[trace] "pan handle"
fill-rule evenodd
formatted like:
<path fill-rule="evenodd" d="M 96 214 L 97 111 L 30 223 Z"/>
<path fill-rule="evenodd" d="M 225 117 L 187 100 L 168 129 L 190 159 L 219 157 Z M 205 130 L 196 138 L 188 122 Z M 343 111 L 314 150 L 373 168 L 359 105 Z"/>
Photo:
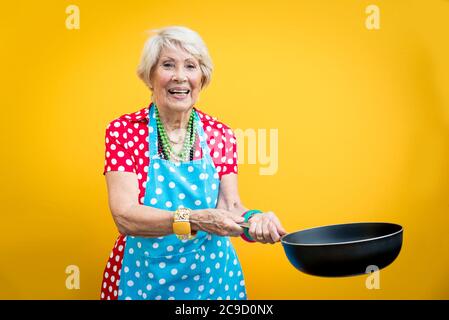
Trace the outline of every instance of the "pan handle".
<path fill-rule="evenodd" d="M 239 226 L 243 228 L 248 228 L 250 227 L 250 223 L 248 222 L 242 222 L 237 224 L 239 225 Z"/>
<path fill-rule="evenodd" d="M 248 222 L 242 222 L 237 224 L 239 225 L 239 226 L 243 228 L 249 229 L 250 227 L 250 223 Z M 281 240 L 282 238 L 282 237 L 286 236 L 284 235 L 285 236 L 281 236 Z M 280 240 L 279 241 L 280 243 Z"/>

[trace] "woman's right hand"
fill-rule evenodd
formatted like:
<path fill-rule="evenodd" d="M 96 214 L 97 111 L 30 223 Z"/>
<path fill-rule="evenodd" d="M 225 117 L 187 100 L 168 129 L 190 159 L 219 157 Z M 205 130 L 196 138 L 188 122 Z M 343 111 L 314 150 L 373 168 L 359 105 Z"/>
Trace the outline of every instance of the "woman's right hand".
<path fill-rule="evenodd" d="M 243 229 L 237 224 L 244 221 L 244 218 L 229 211 L 221 209 L 214 209 L 207 209 L 195 210 L 191 211 L 190 216 L 190 221 L 192 226 L 192 230 L 201 230 L 209 233 L 216 234 L 222 236 L 232 236 L 236 237 L 241 235 L 243 233 Z"/>

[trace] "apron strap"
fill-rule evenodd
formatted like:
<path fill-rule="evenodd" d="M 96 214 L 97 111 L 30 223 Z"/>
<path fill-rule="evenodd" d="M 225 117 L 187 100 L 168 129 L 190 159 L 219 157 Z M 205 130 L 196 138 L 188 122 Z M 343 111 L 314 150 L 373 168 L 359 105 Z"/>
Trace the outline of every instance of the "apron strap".
<path fill-rule="evenodd" d="M 149 112 L 149 120 L 148 124 L 149 136 L 149 149 L 150 159 L 159 159 L 160 157 L 158 153 L 158 130 L 156 122 L 155 111 L 154 104 L 151 104 Z M 200 146 L 202 150 L 203 156 L 204 157 L 210 156 L 210 149 L 207 143 L 207 136 L 204 130 L 202 122 L 198 114 L 195 109 L 192 109 L 192 112 L 194 112 L 194 120 L 196 124 L 196 133 L 198 134 L 200 141 Z"/>
<path fill-rule="evenodd" d="M 150 160 L 159 158 L 158 151 L 158 131 L 156 123 L 155 114 L 155 108 L 153 102 L 150 107 L 149 114 L 148 131 L 149 129 L 149 148 Z"/>

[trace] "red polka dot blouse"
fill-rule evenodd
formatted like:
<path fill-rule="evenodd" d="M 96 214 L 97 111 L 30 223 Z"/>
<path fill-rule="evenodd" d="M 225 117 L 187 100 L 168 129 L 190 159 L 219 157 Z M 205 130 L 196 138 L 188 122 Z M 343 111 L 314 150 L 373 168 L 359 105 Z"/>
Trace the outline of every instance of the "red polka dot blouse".
<path fill-rule="evenodd" d="M 149 134 L 148 126 L 150 105 L 136 112 L 123 115 L 109 123 L 106 129 L 105 140 L 105 162 L 103 174 L 110 171 L 114 171 L 131 172 L 136 174 L 139 182 L 139 203 L 143 205 L 143 199 L 145 192 L 149 162 Z M 237 155 L 235 135 L 229 127 L 216 119 L 195 108 L 202 122 L 204 131 L 207 136 L 207 142 L 210 150 L 210 154 L 220 178 L 224 175 L 232 173 L 237 174 Z M 200 159 L 202 156 L 198 138 L 196 139 L 195 151 L 193 159 Z"/>

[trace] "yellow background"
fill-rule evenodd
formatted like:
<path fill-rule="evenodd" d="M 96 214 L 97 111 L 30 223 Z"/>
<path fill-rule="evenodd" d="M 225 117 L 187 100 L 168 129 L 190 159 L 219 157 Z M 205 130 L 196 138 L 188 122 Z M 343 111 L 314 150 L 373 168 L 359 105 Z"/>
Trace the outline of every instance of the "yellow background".
<path fill-rule="evenodd" d="M 449 299 L 449 169 L 449 2 L 441 0 L 425 1 L 157 1 L 141 1 L 17 1 L 2 5 L 1 34 L 1 185 L 0 298 L 47 299 L 98 299 L 103 269 L 117 235 L 108 207 L 105 181 L 102 174 L 104 158 L 104 133 L 107 123 L 121 114 L 137 110 L 149 104 L 149 92 L 135 74 L 147 30 L 170 25 L 183 25 L 198 31 L 207 44 L 216 67 L 211 86 L 202 93 L 198 107 L 234 128 L 279 129 L 279 170 L 274 176 L 259 176 L 260 165 L 241 164 L 239 168 L 239 188 L 245 206 L 277 212 L 288 232 L 328 224 L 362 221 L 386 221 L 400 223 L 404 228 L 404 244 L 401 254 L 393 264 L 380 272 L 380 290 L 366 290 L 364 276 L 334 279 L 312 277 L 296 271 L 288 262 L 281 245 L 248 244 L 239 239 L 233 239 L 243 267 L 249 299 Z M 71 4 L 79 5 L 81 15 L 80 30 L 67 30 L 65 8 Z M 365 7 L 374 3 L 380 7 L 380 30 L 367 30 Z M 72 264 L 80 267 L 80 290 L 67 290 L 65 268 Z"/>

